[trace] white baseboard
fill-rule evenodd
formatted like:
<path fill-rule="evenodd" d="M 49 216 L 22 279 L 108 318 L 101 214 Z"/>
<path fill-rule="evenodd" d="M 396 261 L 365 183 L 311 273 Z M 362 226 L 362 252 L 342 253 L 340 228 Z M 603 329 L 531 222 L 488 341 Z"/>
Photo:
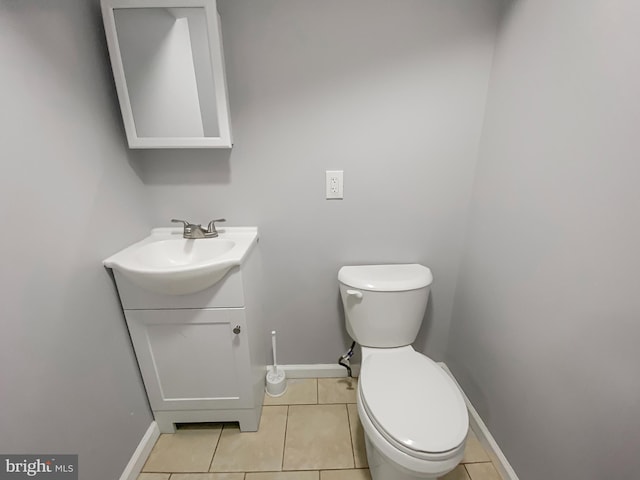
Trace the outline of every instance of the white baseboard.
<path fill-rule="evenodd" d="M 287 378 L 295 379 L 296 378 L 320 378 L 343 377 L 347 377 L 347 369 L 337 364 L 303 364 L 301 365 L 278 365 L 278 367 L 284 370 Z M 356 377 L 359 375 L 360 365 L 356 364 L 351 366 L 353 376 Z M 271 368 L 269 365 L 267 369 Z"/>
<path fill-rule="evenodd" d="M 498 469 L 500 474 L 504 480 L 519 480 L 517 475 L 511 466 L 480 416 L 462 389 L 452 373 L 444 362 L 437 362 L 454 381 L 460 390 L 464 399 L 470 415 L 470 426 L 491 458 L 494 464 Z"/>
<path fill-rule="evenodd" d="M 151 451 L 160 435 L 160 431 L 157 423 L 153 421 L 142 438 L 119 479 L 122 480 L 136 480 L 138 477 Z"/>

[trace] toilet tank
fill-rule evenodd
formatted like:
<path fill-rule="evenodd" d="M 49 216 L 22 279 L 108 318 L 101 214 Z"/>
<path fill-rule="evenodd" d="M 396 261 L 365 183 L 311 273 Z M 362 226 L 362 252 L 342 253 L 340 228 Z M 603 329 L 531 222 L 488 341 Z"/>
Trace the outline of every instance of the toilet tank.
<path fill-rule="evenodd" d="M 341 268 L 338 274 L 341 296 L 345 313 L 346 327 L 350 336 L 361 345 L 370 347 L 387 348 L 409 345 L 415 340 L 423 320 L 431 284 L 433 279 L 430 269 L 418 264 L 398 264 L 396 265 L 377 265 L 345 266 Z"/>

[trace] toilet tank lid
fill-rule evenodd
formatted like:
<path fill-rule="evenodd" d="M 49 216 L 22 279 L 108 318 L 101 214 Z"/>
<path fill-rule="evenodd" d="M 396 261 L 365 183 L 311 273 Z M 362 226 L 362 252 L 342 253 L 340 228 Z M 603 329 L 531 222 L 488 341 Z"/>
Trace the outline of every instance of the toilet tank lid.
<path fill-rule="evenodd" d="M 429 268 L 419 264 L 390 264 L 388 265 L 374 265 L 344 266 L 339 270 L 338 277 L 339 281 L 344 284 L 351 287 L 365 290 L 378 291 L 404 291 L 420 289 L 428 286 L 433 282 L 433 277 Z"/>

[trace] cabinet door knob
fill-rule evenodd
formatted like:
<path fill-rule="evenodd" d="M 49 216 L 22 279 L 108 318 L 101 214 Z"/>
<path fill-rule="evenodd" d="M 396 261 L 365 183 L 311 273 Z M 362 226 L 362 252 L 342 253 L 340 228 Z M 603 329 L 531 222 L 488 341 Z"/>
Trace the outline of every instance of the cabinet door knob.
<path fill-rule="evenodd" d="M 236 325 L 233 330 L 234 335 L 235 334 L 239 334 L 241 331 L 241 327 L 240 325 Z"/>

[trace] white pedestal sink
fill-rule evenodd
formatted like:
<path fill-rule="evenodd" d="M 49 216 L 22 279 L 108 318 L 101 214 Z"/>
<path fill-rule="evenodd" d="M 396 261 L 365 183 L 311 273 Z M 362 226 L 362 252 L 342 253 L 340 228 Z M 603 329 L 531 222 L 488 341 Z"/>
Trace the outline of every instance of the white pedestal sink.
<path fill-rule="evenodd" d="M 230 268 L 240 265 L 252 246 L 257 242 L 257 227 L 234 227 L 219 229 L 219 238 L 183 239 L 181 228 L 159 228 L 153 229 L 150 236 L 137 243 L 132 245 L 104 260 L 103 264 L 107 267 L 117 270 L 138 286 L 150 292 L 169 295 L 182 295 L 195 293 L 207 289 L 222 279 Z"/>

